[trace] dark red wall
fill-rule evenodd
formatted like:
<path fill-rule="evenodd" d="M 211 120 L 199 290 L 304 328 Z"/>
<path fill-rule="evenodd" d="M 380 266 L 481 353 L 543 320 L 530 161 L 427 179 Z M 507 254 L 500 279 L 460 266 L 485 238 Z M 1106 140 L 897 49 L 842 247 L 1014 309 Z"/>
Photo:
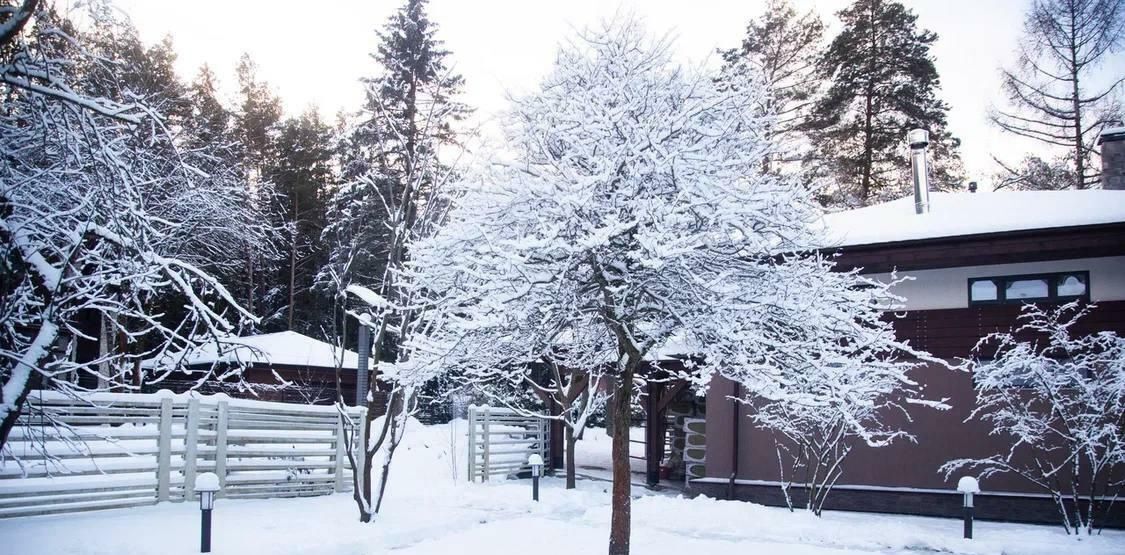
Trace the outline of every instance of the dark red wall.
<path fill-rule="evenodd" d="M 957 476 L 947 481 L 937 472 L 940 466 L 950 459 L 982 457 L 1001 452 L 1009 444 L 1006 438 L 992 434 L 989 426 L 978 421 L 965 422 L 974 405 L 975 393 L 971 374 L 930 364 L 916 371 L 912 377 L 924 385 L 925 397 L 933 399 L 949 398 L 951 410 L 939 411 L 922 407 L 911 408 L 912 422 L 901 417 L 891 418 L 917 437 L 917 443 L 904 442 L 878 449 L 860 446 L 848 457 L 839 484 L 942 489 L 954 488 Z M 966 358 L 979 338 L 991 332 L 1009 329 L 1015 322 L 1020 307 L 1009 304 L 970 308 L 913 312 L 893 321 L 899 337 L 944 359 Z M 733 430 L 732 383 L 718 378 L 711 384 L 707 399 L 707 475 L 728 480 L 732 469 Z M 769 434 L 754 427 L 744 406 L 737 411 L 741 420 L 737 477 L 742 480 L 779 480 L 778 462 L 773 439 Z M 1125 301 L 1101 302 L 1075 331 L 1083 334 L 1105 329 L 1125 334 Z M 981 484 L 983 488 L 993 491 L 1041 493 L 1014 476 L 993 476 Z"/>

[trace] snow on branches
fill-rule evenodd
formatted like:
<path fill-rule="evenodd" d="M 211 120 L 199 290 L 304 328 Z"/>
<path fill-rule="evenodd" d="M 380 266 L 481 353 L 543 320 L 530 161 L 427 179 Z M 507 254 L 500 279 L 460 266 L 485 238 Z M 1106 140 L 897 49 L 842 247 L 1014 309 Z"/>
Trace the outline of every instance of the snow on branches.
<path fill-rule="evenodd" d="M 994 434 L 1012 442 L 1006 451 L 985 458 L 951 460 L 941 468 L 947 476 L 964 469 L 979 469 L 981 478 L 1010 471 L 1049 493 L 1058 506 L 1063 525 L 1069 531 L 1092 533 L 1125 485 L 1121 473 L 1125 463 L 1125 339 L 1110 331 L 1078 336 L 1073 330 L 1094 306 L 1070 303 L 1049 309 L 1031 304 L 1024 307 L 1019 326 L 1010 332 L 994 333 L 980 340 L 975 349 L 977 358 L 972 368 L 977 389 L 976 407 L 969 417 L 992 425 Z"/>
<path fill-rule="evenodd" d="M 30 388 L 36 385 L 68 392 L 135 387 L 141 360 L 188 348 L 210 338 L 216 342 L 252 316 L 238 306 L 224 286 L 203 268 L 208 249 L 251 233 L 239 225 L 253 216 L 235 207 L 240 199 L 230 196 L 231 184 L 211 181 L 191 163 L 209 155 L 204 146 L 190 152 L 180 150 L 159 114 L 123 83 L 120 63 L 111 52 L 87 50 L 82 35 L 63 17 L 44 9 L 16 42 L 6 46 L 0 66 L 5 76 L 0 88 L 6 102 L 0 118 L 0 329 L 0 420 L 0 445 L 4 444 Z M 120 32 L 105 6 L 96 2 L 89 9 L 89 22 L 99 31 Z M 84 340 L 101 345 L 98 356 L 75 357 L 76 342 Z M 27 83 L 12 83 L 11 75 L 22 75 Z M 233 213 L 239 217 L 227 220 L 216 215 Z"/>
<path fill-rule="evenodd" d="M 413 254 L 414 281 L 437 303 L 445 305 L 428 334 L 413 341 L 414 357 L 472 377 L 496 368 L 510 368 L 515 375 L 527 372 L 526 363 L 550 359 L 563 367 L 602 372 L 613 384 L 613 410 L 625 423 L 634 380 L 658 351 L 675 342 L 690 360 L 682 377 L 692 380 L 701 392 L 719 374 L 743 384 L 750 397 L 824 407 L 849 398 L 868 374 L 882 393 L 917 387 L 905 374 L 917 362 L 894 358 L 898 352 L 921 356 L 897 341 L 882 317 L 887 290 L 848 272 L 834 272 L 832 262 L 815 253 L 825 243 L 813 224 L 822 216 L 807 188 L 793 178 L 762 173 L 762 162 L 774 147 L 764 133 L 771 116 L 758 111 L 763 87 L 753 74 L 740 87 L 720 87 L 710 76 L 673 65 L 667 41 L 648 38 L 636 20 L 622 19 L 590 32 L 564 47 L 540 91 L 516 102 L 508 120 L 508 148 L 488 167 L 466 180 L 447 222 L 435 237 L 420 241 Z M 895 435 L 850 414 L 844 420 L 849 430 L 875 445 Z M 615 476 L 615 503 L 628 506 L 626 446 L 615 445 L 615 464 L 625 465 L 623 477 Z M 628 551 L 628 523 L 616 510 L 610 552 Z M 801 375 L 813 380 L 827 367 L 838 367 L 832 388 L 794 385 Z M 627 431 L 613 435 L 626 442 Z"/>

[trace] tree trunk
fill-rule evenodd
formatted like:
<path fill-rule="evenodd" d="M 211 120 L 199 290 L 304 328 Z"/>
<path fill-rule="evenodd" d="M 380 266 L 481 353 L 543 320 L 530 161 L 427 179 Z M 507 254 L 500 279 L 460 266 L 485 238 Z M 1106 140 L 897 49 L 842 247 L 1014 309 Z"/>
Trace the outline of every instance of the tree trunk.
<path fill-rule="evenodd" d="M 1083 138 L 1083 130 L 1081 96 L 1079 84 L 1079 67 L 1077 58 L 1076 15 L 1073 2 L 1070 6 L 1071 15 L 1070 42 L 1069 48 L 1072 90 L 1072 103 L 1074 114 L 1074 122 L 1075 160 L 1077 176 L 1075 185 L 1076 189 L 1084 189 L 1086 185 L 1085 180 L 1085 164 Z"/>
<path fill-rule="evenodd" d="M 387 450 L 382 467 L 379 486 L 375 500 L 374 510 L 375 514 L 380 511 L 389 477 L 389 472 L 394 454 L 401 439 L 401 434 L 405 432 L 406 422 L 403 422 L 400 429 L 399 418 L 405 419 L 409 417 L 406 410 L 407 401 L 405 392 L 399 393 L 395 390 L 391 394 L 391 401 L 388 405 L 388 413 L 384 416 L 390 423 L 390 435 Z"/>
<path fill-rule="evenodd" d="M 564 425 L 566 448 L 566 470 L 566 489 L 576 489 L 576 464 L 575 457 L 576 439 L 573 427 Z"/>
<path fill-rule="evenodd" d="M 294 193 L 293 203 L 293 230 L 291 234 L 289 284 L 288 323 L 288 330 L 292 331 L 294 326 L 295 281 L 295 277 L 297 261 L 297 244 L 298 240 L 297 227 L 297 220 L 299 212 L 299 199 L 296 193 Z"/>
<path fill-rule="evenodd" d="M 861 180 L 861 205 L 867 207 L 871 193 L 874 158 L 873 133 L 873 115 L 874 107 L 873 98 L 875 93 L 873 79 L 878 47 L 878 43 L 876 35 L 876 21 L 875 12 L 876 6 L 872 4 L 871 9 L 869 26 L 870 32 L 870 49 L 868 61 L 870 69 L 865 91 L 865 114 L 863 143 L 864 147 L 864 159 Z"/>
<path fill-rule="evenodd" d="M 629 451 L 630 429 L 630 410 L 635 362 L 629 360 L 619 378 L 612 400 L 613 421 L 612 456 L 613 465 L 612 508 L 609 555 L 628 555 L 630 544 L 631 520 L 631 477 Z"/>
<path fill-rule="evenodd" d="M 31 390 L 31 380 L 30 376 L 12 405 L 14 408 L 7 411 L 2 421 L 0 421 L 0 451 L 6 446 L 10 433 L 19 417 L 21 413 L 27 398 Z"/>

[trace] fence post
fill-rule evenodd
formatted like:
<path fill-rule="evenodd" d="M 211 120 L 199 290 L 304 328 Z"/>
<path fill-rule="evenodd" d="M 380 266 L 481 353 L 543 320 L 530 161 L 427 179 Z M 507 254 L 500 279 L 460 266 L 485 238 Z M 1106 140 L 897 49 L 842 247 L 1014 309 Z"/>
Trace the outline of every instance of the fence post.
<path fill-rule="evenodd" d="M 342 493 L 344 490 L 344 479 L 343 475 L 345 466 L 344 465 L 345 452 L 344 437 L 344 415 L 341 411 L 337 411 L 337 424 L 335 434 L 335 465 L 334 469 L 335 475 L 335 493 Z"/>
<path fill-rule="evenodd" d="M 172 418 L 172 398 L 165 397 L 161 399 L 159 428 L 158 449 L 157 483 L 157 502 L 169 501 L 170 479 L 171 430 Z"/>
<path fill-rule="evenodd" d="M 546 420 L 539 418 L 537 422 L 540 456 L 544 458 L 544 460 L 549 460 L 549 429 Z"/>
<path fill-rule="evenodd" d="M 215 453 L 215 472 L 219 479 L 221 488 L 226 487 L 227 440 L 229 413 L 229 401 L 222 400 L 218 402 Z"/>
<path fill-rule="evenodd" d="M 490 468 L 490 450 L 489 446 L 490 442 L 489 426 L 490 414 L 490 407 L 485 405 L 483 415 L 484 416 L 482 429 L 483 441 L 483 451 L 482 482 L 488 481 Z"/>
<path fill-rule="evenodd" d="M 189 501 L 193 498 L 197 463 L 197 452 L 200 402 L 198 397 L 192 397 L 188 403 L 188 413 L 185 427 L 186 431 L 184 443 L 184 465 L 183 469 L 184 479 L 183 487 L 184 501 Z"/>
<path fill-rule="evenodd" d="M 475 446 L 476 440 L 476 405 L 472 404 L 469 408 L 468 413 L 468 437 L 467 441 L 468 449 L 468 468 L 467 477 L 470 482 L 475 482 L 475 476 L 476 452 Z"/>

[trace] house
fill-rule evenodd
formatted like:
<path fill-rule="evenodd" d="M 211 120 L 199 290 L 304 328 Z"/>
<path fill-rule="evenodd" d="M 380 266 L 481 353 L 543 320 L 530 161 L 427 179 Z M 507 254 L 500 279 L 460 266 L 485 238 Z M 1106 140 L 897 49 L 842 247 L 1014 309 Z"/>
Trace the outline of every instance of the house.
<path fill-rule="evenodd" d="M 356 352 L 339 348 L 330 344 L 293 331 L 283 331 L 252 336 L 228 338 L 219 345 L 209 342 L 187 352 L 173 353 L 141 363 L 146 370 L 156 369 L 155 375 L 166 377 L 145 383 L 145 390 L 169 389 L 178 392 L 195 389 L 207 393 L 224 392 L 237 397 L 311 404 L 331 404 L 337 399 L 336 368 L 342 369 L 340 386 L 345 400 L 350 403 L 355 399 L 356 380 L 360 359 Z"/>
<path fill-rule="evenodd" d="M 886 280 L 892 271 L 915 278 L 896 286 L 893 291 L 906 299 L 903 311 L 889 315 L 899 338 L 950 362 L 969 358 L 976 341 L 989 333 L 1012 329 L 1023 303 L 1059 303 L 1078 300 L 1096 303 L 1096 309 L 1082 321 L 1082 334 L 1108 330 L 1125 335 L 1125 191 L 1109 178 L 1121 175 L 1121 168 L 1106 167 L 1106 190 L 926 194 L 924 190 L 900 200 L 826 216 L 826 226 L 841 269 L 859 268 L 862 274 Z M 900 423 L 917 438 L 917 443 L 901 442 L 882 448 L 857 447 L 844 462 L 845 469 L 827 501 L 825 508 L 958 517 L 962 498 L 955 490 L 958 475 L 946 479 L 937 469 L 948 460 L 1001 453 L 1008 444 L 979 421 L 965 422 L 976 401 L 972 374 L 929 364 L 915 373 L 930 398 L 949 398 L 950 411 L 916 410 Z M 773 438 L 748 420 L 747 408 L 729 399 L 736 389 L 731 381 L 712 382 L 706 398 L 705 459 L 703 476 L 689 481 L 692 492 L 784 506 Z M 1016 476 L 999 475 L 983 480 L 975 509 L 980 518 L 1056 522 L 1056 507 L 1048 497 Z M 1105 164 L 1120 161 L 1125 132 L 1102 134 Z M 1125 526 L 1125 511 L 1115 511 L 1112 525 Z"/>

